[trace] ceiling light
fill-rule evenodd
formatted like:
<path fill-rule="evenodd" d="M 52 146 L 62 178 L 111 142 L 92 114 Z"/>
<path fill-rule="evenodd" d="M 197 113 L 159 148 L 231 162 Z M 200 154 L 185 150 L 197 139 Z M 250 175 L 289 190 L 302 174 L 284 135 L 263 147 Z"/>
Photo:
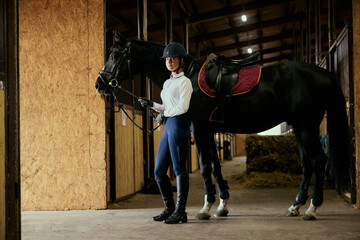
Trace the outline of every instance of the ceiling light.
<path fill-rule="evenodd" d="M 247 51 L 250 55 L 252 53 L 252 49 L 250 48 L 248 48 Z"/>
<path fill-rule="evenodd" d="M 247 19 L 246 15 L 242 15 L 241 18 L 244 23 L 245 21 L 246 23 Z"/>

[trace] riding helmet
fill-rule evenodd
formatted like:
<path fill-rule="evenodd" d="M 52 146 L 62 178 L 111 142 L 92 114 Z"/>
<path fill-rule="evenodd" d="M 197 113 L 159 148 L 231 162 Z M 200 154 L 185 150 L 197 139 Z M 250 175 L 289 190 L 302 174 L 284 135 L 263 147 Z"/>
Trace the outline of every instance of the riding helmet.
<path fill-rule="evenodd" d="M 169 43 L 165 48 L 163 52 L 163 54 L 162 58 L 171 57 L 186 57 L 186 51 L 184 47 L 180 44 L 176 42 L 171 42 L 173 43 Z"/>

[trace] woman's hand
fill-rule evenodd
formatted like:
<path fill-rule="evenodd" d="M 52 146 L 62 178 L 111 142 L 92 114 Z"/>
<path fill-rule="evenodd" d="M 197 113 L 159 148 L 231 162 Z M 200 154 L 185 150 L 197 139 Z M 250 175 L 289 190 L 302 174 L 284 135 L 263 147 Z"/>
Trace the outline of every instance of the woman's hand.
<path fill-rule="evenodd" d="M 138 100 L 143 108 L 148 107 L 149 107 L 149 108 L 154 106 L 153 100 L 152 102 L 151 100 L 144 97 L 139 97 Z"/>
<path fill-rule="evenodd" d="M 162 114 L 160 114 L 157 116 L 155 121 L 160 125 L 164 122 L 165 118 L 164 114 L 160 113 Z"/>

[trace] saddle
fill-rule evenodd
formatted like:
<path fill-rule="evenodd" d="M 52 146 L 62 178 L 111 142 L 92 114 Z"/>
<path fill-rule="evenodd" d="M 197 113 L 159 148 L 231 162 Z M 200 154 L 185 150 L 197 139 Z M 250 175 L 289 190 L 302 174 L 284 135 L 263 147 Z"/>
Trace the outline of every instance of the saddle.
<path fill-rule="evenodd" d="M 217 107 L 213 111 L 209 120 L 215 122 L 224 123 L 224 114 L 223 110 L 226 103 L 226 97 L 229 97 L 227 102 L 230 102 L 235 87 L 236 94 L 242 94 L 249 91 L 258 83 L 260 71 L 260 66 L 256 68 L 255 75 L 256 79 L 249 84 L 244 88 L 241 83 L 244 73 L 241 73 L 240 70 L 256 64 L 259 59 L 260 53 L 257 52 L 244 59 L 237 60 L 229 59 L 222 55 L 210 54 L 203 66 L 204 70 L 199 73 L 199 85 L 201 90 L 208 95 L 211 96 L 215 95 L 216 103 Z M 204 85 L 201 80 L 205 80 L 206 84 Z"/>
<path fill-rule="evenodd" d="M 257 52 L 244 59 L 236 60 L 230 59 L 222 55 L 210 54 L 205 63 L 205 79 L 210 88 L 214 89 L 217 94 L 228 95 L 232 96 L 232 91 L 234 87 L 238 82 L 240 69 L 253 65 L 259 60 L 260 53 Z"/>

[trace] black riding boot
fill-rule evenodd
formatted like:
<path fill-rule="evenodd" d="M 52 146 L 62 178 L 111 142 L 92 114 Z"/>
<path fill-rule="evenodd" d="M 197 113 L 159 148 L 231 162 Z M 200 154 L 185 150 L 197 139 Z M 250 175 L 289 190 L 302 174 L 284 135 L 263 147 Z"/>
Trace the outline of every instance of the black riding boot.
<path fill-rule="evenodd" d="M 180 222 L 184 223 L 187 222 L 187 214 L 185 211 L 188 194 L 189 188 L 189 177 L 187 172 L 182 173 L 176 177 L 177 181 L 177 201 L 176 208 L 174 212 L 170 217 L 165 220 L 164 219 L 164 223 L 171 224 L 176 224 Z"/>
<path fill-rule="evenodd" d="M 165 206 L 165 210 L 160 214 L 156 216 L 153 217 L 153 220 L 156 221 L 162 221 L 166 219 L 173 214 L 174 210 L 175 210 L 175 206 L 173 198 L 172 186 L 169 178 L 167 176 L 166 179 L 159 181 L 157 181 L 157 184 L 159 188 Z"/>

